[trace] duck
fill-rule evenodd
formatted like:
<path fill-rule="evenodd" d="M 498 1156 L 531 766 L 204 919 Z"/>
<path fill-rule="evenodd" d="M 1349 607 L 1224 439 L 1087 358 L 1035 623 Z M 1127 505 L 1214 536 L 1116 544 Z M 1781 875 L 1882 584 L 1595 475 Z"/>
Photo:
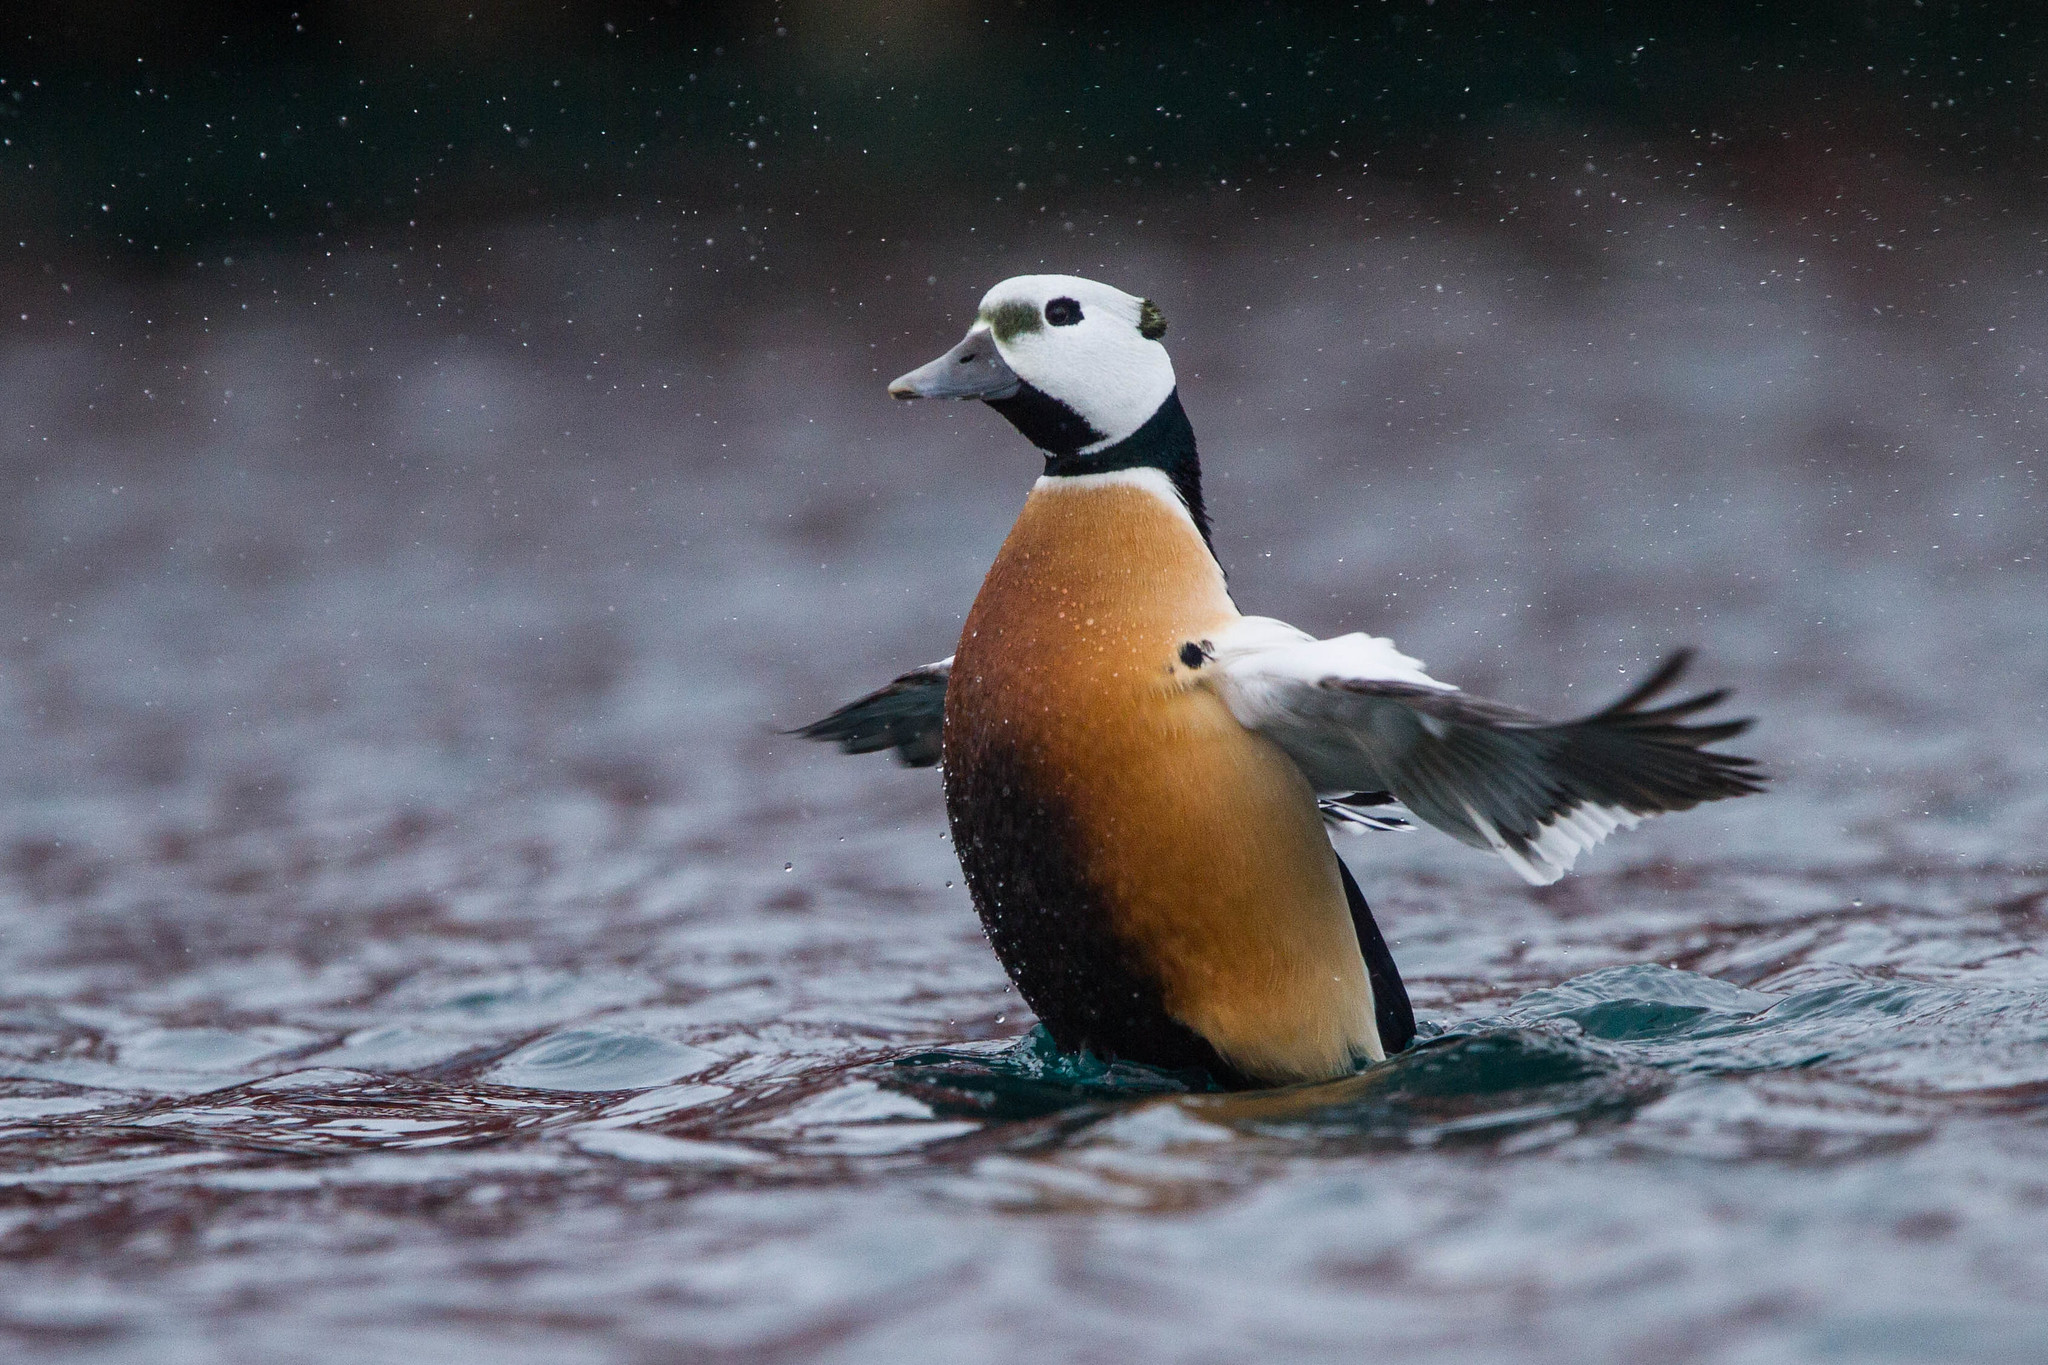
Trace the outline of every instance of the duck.
<path fill-rule="evenodd" d="M 1165 344 L 1166 317 L 1151 300 L 1078 276 L 1046 274 L 1010 277 L 986 292 L 962 341 L 887 387 L 896 400 L 978 400 L 1004 418 L 1043 456 L 1043 469 L 980 585 L 952 656 L 911 670 L 795 732 L 855 754 L 892 751 L 905 766 L 941 768 L 949 832 L 976 915 L 1012 983 L 1060 1050 L 1202 1077 L 1227 1089 L 1332 1081 L 1399 1053 L 1416 1040 L 1416 1018 L 1393 955 L 1331 833 L 1433 830 L 1498 859 L 1532 885 L 1556 882 L 1588 848 L 1646 818 L 1763 790 L 1757 761 L 1708 747 L 1744 732 L 1750 720 L 1695 721 L 1728 696 L 1722 689 L 1663 701 L 1692 656 L 1680 650 L 1608 707 L 1563 723 L 1460 691 L 1382 638 L 1356 632 L 1321 640 L 1280 620 L 1240 612 L 1213 546 L 1195 437 Z"/>

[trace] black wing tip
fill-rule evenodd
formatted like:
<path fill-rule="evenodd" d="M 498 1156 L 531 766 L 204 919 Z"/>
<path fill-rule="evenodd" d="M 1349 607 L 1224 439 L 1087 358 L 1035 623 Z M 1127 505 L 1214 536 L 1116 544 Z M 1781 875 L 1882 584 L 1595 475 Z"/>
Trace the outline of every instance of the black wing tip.
<path fill-rule="evenodd" d="M 800 737 L 819 741 L 836 740 L 841 735 L 831 727 L 839 713 L 835 711 L 830 715 L 800 726 L 776 731 L 778 735 L 789 737 Z"/>
<path fill-rule="evenodd" d="M 1640 714 L 1641 705 L 1673 686 L 1690 667 L 1696 656 L 1696 651 L 1690 646 L 1675 649 L 1659 663 L 1646 678 L 1592 718 L 1605 718 L 1628 714 Z"/>
<path fill-rule="evenodd" d="M 786 736 L 801 737 L 817 741 L 838 743 L 844 746 L 860 742 L 866 733 L 858 713 L 875 699 L 871 696 L 855 700 L 810 723 L 777 732 Z M 848 748 L 847 752 L 863 752 L 867 751 Z"/>
<path fill-rule="evenodd" d="M 1754 727 L 1753 716 L 1688 725 L 1682 721 L 1726 702 L 1733 693 L 1727 688 L 1716 688 L 1656 707 L 1645 706 L 1676 683 L 1696 658 L 1696 650 L 1684 646 L 1667 655 L 1648 676 L 1614 703 L 1577 724 L 1638 747 L 1627 784 L 1637 788 L 1620 802 L 1635 814 L 1644 816 L 1688 809 L 1705 802 L 1761 793 L 1772 779 L 1752 757 L 1709 750 L 1707 746 L 1735 738 Z"/>
<path fill-rule="evenodd" d="M 1692 746 L 1698 747 L 1738 737 L 1751 729 L 1755 722 L 1754 717 L 1741 717 L 1725 721 L 1689 726 L 1674 726 L 1670 728 L 1684 735 Z"/>
<path fill-rule="evenodd" d="M 948 678 L 948 669 L 928 664 L 898 676 L 880 689 L 851 701 L 815 721 L 780 733 L 836 745 L 844 753 L 858 755 L 894 749 L 900 765 L 913 768 L 931 767 L 940 762 L 944 691 Z"/>
<path fill-rule="evenodd" d="M 1697 654 L 1692 647 L 1680 647 L 1665 657 L 1645 679 L 1608 706 L 1582 719 L 1581 724 L 1624 725 L 1645 735 L 1661 732 L 1668 736 L 1714 734 L 1722 739 L 1741 733 L 1755 723 L 1753 716 L 1698 726 L 1681 725 L 1676 722 L 1727 702 L 1734 693 L 1730 687 L 1717 687 L 1651 709 L 1645 705 L 1669 689 L 1687 671 Z M 1713 742 L 1703 738 L 1700 743 Z"/>
<path fill-rule="evenodd" d="M 858 717 L 842 717 L 838 711 L 807 725 L 779 731 L 781 735 L 834 744 L 840 752 L 851 755 L 862 755 L 893 749 L 898 763 L 908 769 L 936 766 L 941 761 L 941 747 L 936 738 L 921 731 L 907 732 L 885 723 L 878 728 L 870 728 Z"/>

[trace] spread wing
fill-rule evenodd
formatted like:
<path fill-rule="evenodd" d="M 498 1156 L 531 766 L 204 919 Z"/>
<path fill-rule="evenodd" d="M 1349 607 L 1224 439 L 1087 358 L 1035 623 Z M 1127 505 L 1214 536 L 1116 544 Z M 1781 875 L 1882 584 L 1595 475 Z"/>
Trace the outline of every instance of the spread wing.
<path fill-rule="evenodd" d="M 844 753 L 859 754 L 894 748 L 899 762 L 905 767 L 928 767 L 940 762 L 945 695 L 952 665 L 952 657 L 904 673 L 882 688 L 845 705 L 817 721 L 791 732 L 807 738 L 836 743 Z"/>
<path fill-rule="evenodd" d="M 1682 722 L 1726 699 L 1720 690 L 1657 706 L 1649 705 L 1676 681 L 1691 658 L 1685 650 L 1670 656 L 1642 683 L 1607 708 L 1577 720 L 1555 723 L 1509 706 L 1473 697 L 1430 677 L 1388 641 L 1357 634 L 1319 641 L 1279 621 L 1246 617 L 1201 646 L 1216 667 L 1210 681 L 1241 724 L 1274 740 L 1293 758 L 1319 793 L 1387 791 L 1415 818 L 1475 847 L 1496 852 L 1530 883 L 1549 884 L 1617 827 L 1632 827 L 1645 817 L 1761 790 L 1765 779 L 1752 760 L 1704 748 L 1748 729 L 1748 719 L 1689 725 Z"/>

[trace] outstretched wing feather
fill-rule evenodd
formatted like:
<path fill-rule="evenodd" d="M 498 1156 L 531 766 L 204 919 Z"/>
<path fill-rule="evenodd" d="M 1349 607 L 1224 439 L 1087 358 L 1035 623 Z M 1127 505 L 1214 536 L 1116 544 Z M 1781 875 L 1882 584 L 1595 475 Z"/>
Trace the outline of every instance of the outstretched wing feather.
<path fill-rule="evenodd" d="M 1554 881 L 1582 852 L 1614 829 L 1650 816 L 1761 790 L 1765 779 L 1753 760 L 1706 749 L 1749 728 L 1748 719 L 1689 725 L 1685 720 L 1726 700 L 1725 689 L 1652 706 L 1684 674 L 1690 651 L 1677 651 L 1614 703 L 1579 720 L 1557 723 L 1411 675 L 1388 679 L 1333 673 L 1316 679 L 1304 674 L 1304 646 L 1293 643 L 1284 676 L 1262 668 L 1257 647 L 1231 654 L 1221 639 L 1224 695 L 1242 722 L 1279 742 L 1323 793 L 1349 788 L 1388 789 L 1418 819 L 1473 846 L 1497 852 L 1532 882 Z"/>
<path fill-rule="evenodd" d="M 951 657 L 904 673 L 885 686 L 839 708 L 823 718 L 790 732 L 811 739 L 837 744 L 844 753 L 859 754 L 894 749 L 899 762 L 906 767 L 929 767 L 941 761 L 945 695 L 952 664 Z"/>

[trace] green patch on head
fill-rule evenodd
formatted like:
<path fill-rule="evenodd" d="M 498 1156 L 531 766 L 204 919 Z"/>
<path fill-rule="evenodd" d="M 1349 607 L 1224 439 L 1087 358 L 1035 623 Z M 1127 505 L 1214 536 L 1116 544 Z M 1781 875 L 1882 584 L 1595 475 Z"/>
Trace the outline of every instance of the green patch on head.
<path fill-rule="evenodd" d="M 1011 299 L 981 313 L 981 320 L 987 323 L 999 342 L 1008 342 L 1020 334 L 1039 331 L 1044 323 L 1036 305 Z"/>
<path fill-rule="evenodd" d="M 1164 335 L 1167 329 L 1167 323 L 1163 313 L 1150 299 L 1141 301 L 1138 329 L 1141 335 L 1147 339 L 1156 341 Z"/>

